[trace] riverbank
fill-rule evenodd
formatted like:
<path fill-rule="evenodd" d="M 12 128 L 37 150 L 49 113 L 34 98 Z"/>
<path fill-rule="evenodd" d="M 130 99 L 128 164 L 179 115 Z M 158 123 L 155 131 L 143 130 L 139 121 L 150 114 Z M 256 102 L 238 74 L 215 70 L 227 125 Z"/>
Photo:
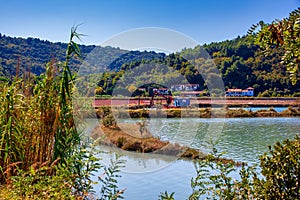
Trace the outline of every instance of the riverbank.
<path fill-rule="evenodd" d="M 300 109 L 297 107 L 289 107 L 285 110 L 281 112 L 278 112 L 272 107 L 266 110 L 265 109 L 261 110 L 253 111 L 250 109 L 243 109 L 242 107 L 238 108 L 230 109 L 228 107 L 222 108 L 172 108 L 168 109 L 156 108 L 155 109 L 151 108 L 138 108 L 134 107 L 128 108 L 119 106 L 121 107 L 113 108 L 114 116 L 121 118 L 129 118 L 127 117 L 134 118 L 226 118 L 257 117 L 300 117 Z M 111 111 L 111 108 L 107 106 L 108 107 L 102 107 L 95 110 L 96 114 L 98 118 L 103 118 L 107 113 Z"/>
<path fill-rule="evenodd" d="M 294 107 L 299 105 L 300 101 L 299 97 L 185 97 L 190 100 L 190 104 L 197 107 L 226 106 L 230 107 L 233 106 L 248 106 L 255 107 L 260 106 L 258 107 L 264 106 L 269 107 L 274 106 L 286 106 L 286 107 L 290 106 Z M 151 99 L 150 97 L 140 97 L 142 98 L 134 97 L 103 97 L 101 98 L 97 98 L 92 100 L 92 104 L 94 108 L 98 108 L 102 106 L 149 106 Z M 166 100 L 161 97 L 157 97 L 153 99 L 153 104 L 166 104 Z"/>
<path fill-rule="evenodd" d="M 139 125 L 135 124 L 127 124 L 118 124 L 118 126 L 109 127 L 101 126 L 97 126 L 92 132 L 91 137 L 95 140 L 97 144 L 112 146 L 119 148 L 123 150 L 144 153 L 162 154 L 163 155 L 175 156 L 179 158 L 192 159 L 197 159 L 202 160 L 206 159 L 208 155 L 205 154 L 199 150 L 184 146 L 182 146 L 176 143 L 171 143 L 168 141 L 162 141 L 158 138 L 153 136 L 148 130 L 145 130 L 141 133 Z M 242 164 L 231 159 L 221 158 L 216 158 L 216 160 L 219 160 L 225 163 L 231 162 L 238 166 Z"/>

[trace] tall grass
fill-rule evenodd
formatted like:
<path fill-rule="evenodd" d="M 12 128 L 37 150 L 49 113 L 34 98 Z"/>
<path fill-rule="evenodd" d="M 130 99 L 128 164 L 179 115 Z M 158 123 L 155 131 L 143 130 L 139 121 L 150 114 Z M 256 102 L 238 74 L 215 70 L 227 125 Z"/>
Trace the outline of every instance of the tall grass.
<path fill-rule="evenodd" d="M 2 81 L 0 85 L 0 183 L 4 183 L 8 181 L 11 176 L 16 174 L 17 169 L 28 170 L 33 164 L 46 162 L 50 163 L 58 159 L 63 163 L 66 159 L 74 150 L 74 145 L 78 144 L 80 140 L 79 133 L 76 129 L 73 116 L 71 100 L 72 93 L 74 92 L 74 76 L 71 72 L 69 65 L 70 59 L 75 56 L 81 58 L 79 49 L 77 45 L 73 40 L 80 36 L 76 31 L 76 27 L 71 29 L 71 34 L 66 53 L 66 60 L 60 64 L 53 61 L 47 64 L 45 74 L 33 80 L 29 77 L 24 76 L 20 79 L 19 71 L 14 79 L 10 81 Z"/>
<path fill-rule="evenodd" d="M 75 119 L 74 110 L 72 106 L 72 95 L 77 93 L 74 83 L 76 73 L 71 73 L 69 61 L 75 57 L 81 59 L 80 51 L 78 45 L 74 42 L 74 38 L 80 39 L 81 35 L 76 32 L 77 27 L 73 27 L 71 31 L 70 40 L 66 52 L 66 60 L 63 62 L 55 62 L 54 59 L 46 65 L 46 72 L 42 75 L 38 77 L 34 77 L 28 72 L 23 72 L 21 77 L 18 63 L 15 77 L 10 79 L 0 77 L 0 199 L 13 199 L 88 199 L 95 194 L 92 185 L 96 183 L 93 180 L 93 172 L 103 169 L 105 177 L 99 180 L 103 185 L 101 191 L 103 199 L 115 199 L 120 198 L 123 191 L 118 189 L 116 182 L 117 175 L 122 162 L 116 158 L 116 162 L 112 163 L 109 167 L 105 167 L 100 164 L 101 159 L 93 155 L 96 151 L 94 147 L 80 135 L 81 131 L 76 129 L 74 121 L 79 122 L 81 119 Z M 8 184 L 9 190 L 5 189 Z M 8 195 L 2 195 L 3 192 Z"/>

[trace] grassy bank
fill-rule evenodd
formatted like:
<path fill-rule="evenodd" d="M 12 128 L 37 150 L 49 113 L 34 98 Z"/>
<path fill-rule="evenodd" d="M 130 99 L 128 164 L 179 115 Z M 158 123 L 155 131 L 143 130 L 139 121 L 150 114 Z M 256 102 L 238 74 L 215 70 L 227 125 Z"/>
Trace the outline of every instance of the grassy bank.
<path fill-rule="evenodd" d="M 123 107 L 119 107 L 113 109 L 114 116 L 121 118 L 129 118 L 127 117 L 136 118 L 213 118 L 224 117 L 228 118 L 247 117 L 300 117 L 300 112 L 299 108 L 288 107 L 287 109 L 282 112 L 276 112 L 272 107 L 267 110 L 259 110 L 254 112 L 250 110 L 246 110 L 242 108 L 237 109 L 219 108 L 181 108 L 159 109 L 150 109 L 144 108 L 130 109 Z M 96 114 L 98 118 L 101 118 L 111 111 L 111 107 L 102 107 L 95 110 Z"/>
<path fill-rule="evenodd" d="M 181 158 L 203 160 L 207 159 L 207 155 L 200 151 L 199 150 L 177 144 L 177 143 L 173 144 L 168 141 L 161 141 L 159 138 L 152 136 L 152 134 L 146 130 L 141 134 L 139 130 L 139 126 L 135 124 L 118 124 L 118 126 L 111 126 L 107 127 L 103 126 L 97 126 L 93 131 L 91 137 L 98 142 L 95 143 L 101 144 L 118 147 L 123 150 L 144 153 L 150 153 L 167 155 L 174 156 Z M 241 165 L 241 163 L 229 159 L 221 158 L 216 159 L 226 163 L 231 162 L 237 165 Z"/>

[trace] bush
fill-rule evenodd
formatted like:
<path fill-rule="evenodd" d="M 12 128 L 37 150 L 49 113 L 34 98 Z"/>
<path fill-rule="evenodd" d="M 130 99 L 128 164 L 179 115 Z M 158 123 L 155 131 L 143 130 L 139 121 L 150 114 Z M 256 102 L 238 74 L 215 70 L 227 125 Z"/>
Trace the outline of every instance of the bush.
<path fill-rule="evenodd" d="M 101 121 L 103 125 L 103 126 L 108 127 L 116 127 L 116 121 L 113 115 L 111 113 L 103 117 Z"/>
<path fill-rule="evenodd" d="M 215 159 L 216 155 L 218 157 L 222 156 L 220 155 L 213 154 L 203 161 L 201 160 L 195 163 L 197 176 L 191 180 L 191 185 L 193 192 L 189 198 L 190 200 L 201 199 L 203 196 L 209 199 L 255 199 L 274 200 L 299 199 L 300 195 L 299 183 L 300 165 L 300 139 L 297 135 L 294 140 L 286 140 L 281 143 L 276 143 L 273 148 L 269 147 L 269 154 L 265 154 L 260 157 L 260 162 L 261 172 L 263 177 L 259 178 L 255 166 L 246 166 L 244 163 L 241 168 L 235 167 L 233 163 L 229 163 L 225 164 Z M 168 199 L 172 196 L 165 192 L 158 197 L 162 200 Z M 234 181 L 230 174 L 235 171 L 235 172 L 239 172 L 239 179 Z M 212 171 L 214 175 L 210 175 Z"/>
<path fill-rule="evenodd" d="M 118 137 L 116 145 L 118 148 L 122 148 L 122 147 L 125 143 L 126 142 L 126 138 L 124 137 Z"/>
<path fill-rule="evenodd" d="M 100 192 L 101 200 L 122 198 L 123 190 L 119 190 L 116 184 L 117 182 L 117 178 L 122 177 L 118 174 L 124 162 L 118 155 L 115 159 L 112 159 L 110 165 L 106 167 L 100 164 L 100 158 L 96 157 L 99 152 L 93 145 L 86 143 L 81 145 L 81 147 L 75 151 L 73 155 L 68 158 L 65 164 L 59 164 L 58 160 L 51 163 L 36 163 L 32 165 L 28 171 L 19 171 L 18 175 L 12 177 L 11 182 L 9 186 L 0 188 L 0 199 L 8 199 L 6 200 L 15 199 L 95 199 L 95 192 L 92 186 L 99 183 L 92 180 L 96 171 L 103 170 L 103 175 L 97 179 L 102 183 Z"/>
<path fill-rule="evenodd" d="M 271 95 L 271 92 L 268 90 L 263 91 L 265 92 L 259 93 L 258 97 L 271 97 L 272 93 Z"/>
<path fill-rule="evenodd" d="M 293 97 L 300 97 L 300 92 L 295 92 L 293 95 Z"/>
<path fill-rule="evenodd" d="M 66 199 L 75 199 L 75 195 L 73 193 L 72 189 L 71 178 L 67 172 L 63 170 L 56 170 L 56 174 L 54 175 L 49 174 L 49 170 L 54 170 L 50 167 L 46 166 L 36 169 L 32 165 L 30 171 L 19 171 L 19 176 L 12 177 L 12 184 L 10 190 L 10 194 L 14 196 L 13 199 L 20 197 L 26 199 L 59 199 L 57 198 Z"/>
<path fill-rule="evenodd" d="M 261 184 L 263 187 L 263 194 L 266 199 L 300 199 L 300 187 L 299 183 L 300 175 L 300 139 L 298 135 L 293 141 L 285 140 L 282 144 L 278 142 L 274 145 L 273 149 L 269 146 L 269 154 L 264 154 L 260 159 L 260 165 L 262 169 L 262 174 L 265 178 L 265 180 L 261 180 Z"/>

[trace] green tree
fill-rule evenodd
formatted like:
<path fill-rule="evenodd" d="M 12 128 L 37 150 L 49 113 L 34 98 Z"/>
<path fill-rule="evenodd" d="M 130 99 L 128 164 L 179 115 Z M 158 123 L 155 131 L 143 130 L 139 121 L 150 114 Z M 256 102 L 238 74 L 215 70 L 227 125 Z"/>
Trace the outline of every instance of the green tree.
<path fill-rule="evenodd" d="M 239 87 L 244 88 L 249 87 L 250 82 L 249 77 L 250 75 L 251 77 L 252 72 L 248 65 L 245 64 L 241 61 L 239 60 L 235 62 L 228 68 L 227 69 L 224 75 L 224 78 L 225 82 L 230 83 L 229 86 L 232 87 Z"/>
<path fill-rule="evenodd" d="M 94 90 L 94 94 L 97 95 L 102 95 L 103 91 L 103 88 L 100 86 L 99 86 Z"/>
<path fill-rule="evenodd" d="M 132 85 L 128 86 L 127 90 L 128 88 L 128 91 L 132 94 L 136 89 L 137 91 L 137 87 L 135 85 Z"/>
<path fill-rule="evenodd" d="M 268 51 L 281 46 L 284 48 L 284 54 L 282 57 L 282 61 L 287 67 L 287 69 L 290 73 L 293 84 L 296 84 L 297 80 L 299 80 L 299 76 L 300 68 L 299 70 L 300 58 L 300 37 L 299 39 L 300 33 L 300 7 L 290 13 L 288 17 L 281 20 L 275 20 L 270 24 L 266 24 L 262 21 L 252 26 L 247 34 L 253 35 L 258 26 L 260 28 L 257 34 L 257 38 L 256 40 L 258 44 L 259 44 Z"/>

